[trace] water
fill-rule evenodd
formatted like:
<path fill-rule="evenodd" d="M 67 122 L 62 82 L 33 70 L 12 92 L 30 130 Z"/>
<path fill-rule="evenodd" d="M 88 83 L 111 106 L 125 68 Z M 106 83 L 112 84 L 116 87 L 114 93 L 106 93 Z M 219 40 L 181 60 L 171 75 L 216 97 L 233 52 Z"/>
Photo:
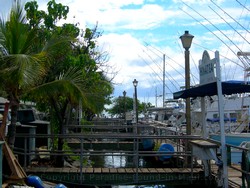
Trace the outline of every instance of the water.
<path fill-rule="evenodd" d="M 173 188 L 171 187 L 166 187 L 166 185 L 129 185 L 127 186 L 121 185 L 119 186 L 112 186 L 112 188 Z"/>
<path fill-rule="evenodd" d="M 109 168 L 130 167 L 134 167 L 133 162 L 133 156 L 125 156 L 124 153 L 114 153 L 112 156 L 112 153 L 106 153 L 106 156 L 92 156 L 90 159 L 94 161 L 93 167 L 105 167 Z M 198 188 L 202 186 L 204 188 L 210 187 L 214 187 L 214 185 L 204 185 L 204 181 L 202 185 L 189 185 L 191 186 L 183 185 L 170 185 L 159 183 L 159 184 L 139 185 L 110 185 L 110 187 L 115 188 L 178 188 L 187 187 Z M 141 157 L 140 159 L 139 157 L 139 167 L 155 167 L 164 168 L 164 166 L 161 162 L 161 164 L 157 164 L 156 165 L 155 160 L 151 160 L 147 159 Z M 151 159 L 153 159 L 152 156 Z"/>
<path fill-rule="evenodd" d="M 105 153 L 105 156 L 91 156 L 90 159 L 92 162 L 92 166 L 95 167 L 105 167 L 110 168 L 129 167 L 133 167 L 133 157 L 123 155 L 126 153 Z"/>
<path fill-rule="evenodd" d="M 128 157 L 124 156 L 123 153 L 113 153 L 116 155 L 122 155 L 120 156 L 115 156 L 111 154 L 110 156 L 105 156 L 104 159 L 104 166 L 107 167 L 111 167 L 115 168 L 122 167 L 128 167 L 129 165 L 129 161 Z"/>

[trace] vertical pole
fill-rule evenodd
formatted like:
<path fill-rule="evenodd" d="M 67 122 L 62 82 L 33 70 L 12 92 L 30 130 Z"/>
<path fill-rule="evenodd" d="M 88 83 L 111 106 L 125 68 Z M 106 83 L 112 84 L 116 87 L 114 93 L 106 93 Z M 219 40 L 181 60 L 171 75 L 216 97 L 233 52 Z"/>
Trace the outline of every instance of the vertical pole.
<path fill-rule="evenodd" d="M 155 105 L 157 108 L 157 88 L 156 86 L 155 95 Z"/>
<path fill-rule="evenodd" d="M 27 153 L 27 137 L 25 137 L 24 140 L 24 168 L 28 167 L 27 166 L 27 156 L 28 158 Z"/>
<path fill-rule="evenodd" d="M 185 90 L 190 89 L 190 70 L 189 55 L 189 51 L 187 47 L 185 50 Z M 191 113 L 190 98 L 186 98 L 186 114 L 185 112 L 186 118 L 186 135 L 191 135 Z M 188 139 L 186 139 L 185 144 L 187 157 L 186 158 L 186 164 L 187 166 L 191 164 L 192 163 L 191 158 L 192 157 L 188 156 L 188 152 L 191 150 L 190 145 L 188 141 Z"/>
<path fill-rule="evenodd" d="M 126 91 L 123 92 L 124 100 L 124 116 L 125 124 L 127 124 L 126 119 Z"/>
<path fill-rule="evenodd" d="M 81 146 L 80 151 L 80 182 L 82 185 L 83 181 L 83 174 L 82 170 L 83 166 L 83 138 L 81 138 L 80 142 L 81 140 L 81 144 L 80 148 Z"/>
<path fill-rule="evenodd" d="M 189 51 L 187 48 L 185 51 L 185 90 L 190 89 L 190 70 L 189 55 Z M 186 101 L 186 133 L 187 135 L 191 135 L 191 113 L 190 98 L 187 98 Z"/>
<path fill-rule="evenodd" d="M 138 174 L 139 168 L 138 170 L 139 166 L 139 155 L 138 157 L 139 153 L 138 151 L 139 149 L 139 144 L 138 135 L 137 133 L 136 144 L 136 183 L 139 183 L 138 178 Z"/>
<path fill-rule="evenodd" d="M 81 120 L 83 115 L 82 114 L 82 100 L 80 100 L 79 103 L 78 116 L 78 122 L 77 122 L 79 126 L 81 124 Z"/>
<path fill-rule="evenodd" d="M 201 110 L 202 120 L 201 124 L 202 128 L 202 136 L 205 140 L 206 139 L 208 135 L 207 136 L 206 123 L 206 117 L 205 119 L 206 115 L 205 100 L 205 98 L 203 97 L 201 97 Z"/>
<path fill-rule="evenodd" d="M 1 172 L 0 181 L 0 187 L 2 187 L 2 176 L 3 178 L 2 173 L 2 162 L 3 154 L 2 145 L 5 143 L 2 141 L 0 141 L 0 174 Z M 3 126 L 3 125 L 2 124 L 2 126 Z"/>
<path fill-rule="evenodd" d="M 136 117 L 136 124 L 138 124 L 138 108 L 137 95 L 137 88 L 135 85 L 135 103 Z"/>
<path fill-rule="evenodd" d="M 215 52 L 216 66 L 216 73 L 217 83 L 218 107 L 219 111 L 220 129 L 221 147 L 221 154 L 223 165 L 223 172 L 222 176 L 223 180 L 223 187 L 226 188 L 228 187 L 228 176 L 227 157 L 227 151 L 225 137 L 225 132 L 224 119 L 223 98 L 222 91 L 221 78 L 221 74 L 219 58 L 219 52 L 217 51 Z"/>
<path fill-rule="evenodd" d="M 135 86 L 135 98 L 136 102 L 135 100 L 136 108 L 136 156 L 135 158 L 136 162 L 135 160 L 136 164 L 136 183 L 138 183 L 138 161 L 139 163 L 138 158 L 138 109 L 137 94 L 137 86 Z"/>
<path fill-rule="evenodd" d="M 163 54 L 163 108 L 165 105 L 165 54 Z"/>

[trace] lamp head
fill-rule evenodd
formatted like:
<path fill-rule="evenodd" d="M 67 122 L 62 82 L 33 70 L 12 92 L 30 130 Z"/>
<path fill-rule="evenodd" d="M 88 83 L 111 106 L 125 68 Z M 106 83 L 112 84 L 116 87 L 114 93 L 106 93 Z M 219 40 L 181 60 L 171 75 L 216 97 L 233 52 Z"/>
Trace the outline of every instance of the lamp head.
<path fill-rule="evenodd" d="M 135 78 L 133 82 L 134 87 L 137 87 L 138 83 L 138 82 Z"/>
<path fill-rule="evenodd" d="M 191 47 L 192 40 L 194 36 L 190 34 L 189 35 L 189 31 L 185 31 L 185 33 L 181 36 L 180 37 L 182 44 L 184 49 L 187 50 Z"/>

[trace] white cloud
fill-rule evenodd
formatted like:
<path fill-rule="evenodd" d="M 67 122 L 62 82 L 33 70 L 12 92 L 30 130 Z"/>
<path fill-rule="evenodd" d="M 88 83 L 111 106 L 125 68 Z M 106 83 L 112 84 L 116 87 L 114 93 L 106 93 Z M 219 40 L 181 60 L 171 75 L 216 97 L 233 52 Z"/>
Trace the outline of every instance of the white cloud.
<path fill-rule="evenodd" d="M 116 67 L 119 72 L 115 79 L 116 83 L 125 83 L 130 82 L 131 77 L 132 77 L 138 73 L 141 67 L 137 65 L 137 61 L 141 61 L 139 57 L 138 56 L 142 51 L 142 46 L 139 41 L 135 38 L 128 34 L 123 34 L 121 35 L 112 33 L 112 34 L 103 35 L 100 39 L 99 41 L 100 45 L 104 44 L 104 51 L 106 46 L 107 51 L 110 51 L 110 63 L 114 65 L 114 67 Z"/>
<path fill-rule="evenodd" d="M 168 10 L 164 10 L 161 6 L 154 4 L 139 6 L 133 9 L 131 8 L 123 8 L 124 5 L 131 5 L 129 1 L 123 1 L 127 4 L 119 2 L 115 3 L 112 1 L 105 1 L 106 3 L 104 5 L 102 0 L 101 3 L 97 3 L 94 1 L 90 1 L 92 2 L 87 4 L 83 0 L 78 3 L 74 2 L 74 4 L 69 3 L 70 8 L 70 12 L 69 17 L 70 18 L 76 17 L 76 21 L 82 23 L 80 24 L 84 26 L 89 24 L 90 25 L 95 24 L 97 21 L 101 27 L 107 31 L 111 31 L 113 32 L 122 29 L 134 29 L 132 30 L 141 29 L 149 29 L 153 27 L 159 26 L 165 19 L 169 17 L 173 17 L 176 13 L 176 12 Z M 141 4 L 141 1 L 135 2 L 137 1 L 130 1 L 134 4 Z"/>
<path fill-rule="evenodd" d="M 135 77 L 138 80 L 140 85 L 139 97 L 143 98 L 146 94 L 152 96 L 148 98 L 154 99 L 156 86 L 160 94 L 162 91 L 162 69 L 158 68 L 162 65 L 162 59 L 150 51 L 142 52 L 146 49 L 143 42 L 147 42 L 167 55 L 166 60 L 167 77 L 166 82 L 172 91 L 176 91 L 176 87 L 184 85 L 184 59 L 183 50 L 178 37 L 183 34 L 185 30 L 189 30 L 195 37 L 190 52 L 191 57 L 190 64 L 192 74 L 199 78 L 197 68 L 198 60 L 201 59 L 203 51 L 208 50 L 212 58 L 214 50 L 219 50 L 221 55 L 222 69 L 224 72 L 223 78 L 228 78 L 232 75 L 239 79 L 244 74 L 241 69 L 234 66 L 241 63 L 232 51 L 237 53 L 238 49 L 218 30 L 220 30 L 225 34 L 243 51 L 249 51 L 250 34 L 246 31 L 249 30 L 249 12 L 235 1 L 229 3 L 225 0 L 214 0 L 214 2 L 233 18 L 231 18 L 224 13 L 209 0 L 172 0 L 174 1 L 155 0 L 59 0 L 55 1 L 69 6 L 70 10 L 67 22 L 80 23 L 80 28 L 91 27 L 98 23 L 99 29 L 104 31 L 103 36 L 98 40 L 101 45 L 103 44 L 105 50 L 110 52 L 110 63 L 119 72 L 114 81 L 119 84 L 115 86 L 115 95 L 121 94 L 124 89 L 128 91 L 127 95 L 132 97 L 133 87 L 132 82 Z M 211 10 L 212 8 L 246 38 L 246 41 L 237 33 L 222 19 Z M 45 10 L 48 0 L 38 0 L 39 8 Z M 5 5 L 6 0 L 0 0 L 1 4 Z M 151 60 L 146 53 L 150 53 Z M 230 75 L 233 71 L 236 73 Z"/>

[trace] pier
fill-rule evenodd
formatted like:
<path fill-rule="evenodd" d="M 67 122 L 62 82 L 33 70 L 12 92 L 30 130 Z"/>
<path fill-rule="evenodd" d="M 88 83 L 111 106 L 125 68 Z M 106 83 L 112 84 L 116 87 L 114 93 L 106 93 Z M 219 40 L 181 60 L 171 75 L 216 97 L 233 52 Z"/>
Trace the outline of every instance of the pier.
<path fill-rule="evenodd" d="M 210 150 L 214 150 L 214 155 L 219 156 L 219 150 L 220 144 L 213 141 L 203 139 L 199 136 L 191 135 L 185 135 L 175 132 L 162 124 L 153 127 L 153 123 L 145 124 L 131 125 L 123 125 L 111 126 L 105 125 L 71 126 L 72 129 L 78 129 L 84 127 L 85 132 L 72 132 L 70 131 L 63 135 L 37 134 L 18 134 L 17 137 L 23 137 L 25 146 L 23 151 L 15 149 L 15 153 L 18 157 L 23 159 L 22 165 L 26 173 L 40 176 L 44 180 L 73 185 L 73 184 L 84 185 L 145 185 L 150 184 L 179 185 L 207 185 L 208 187 L 212 184 L 216 185 L 219 177 L 218 173 L 220 168 L 212 158 L 206 159 L 208 163 L 206 165 L 203 160 L 195 151 L 193 146 L 199 146 L 202 152 L 206 148 Z M 52 137 L 63 137 L 71 148 L 62 152 L 48 150 L 38 151 L 29 147 L 30 140 L 44 138 L 52 139 Z M 49 165 L 47 166 L 41 163 L 34 163 L 34 159 L 40 154 L 45 158 L 50 158 L 51 156 L 62 155 L 67 158 L 74 157 L 78 157 L 78 166 L 71 165 L 67 165 L 62 168 L 56 168 Z M 173 145 L 175 150 L 172 152 L 153 150 L 148 151 L 143 149 L 142 142 L 143 139 L 152 139 L 158 147 L 162 143 L 169 143 Z M 228 168 L 230 168 L 228 177 L 231 187 L 241 186 L 241 180 L 242 172 L 239 165 L 231 165 L 229 160 Z M 93 160 L 97 157 L 103 158 L 108 156 L 112 158 L 119 157 L 121 161 L 119 165 L 114 165 L 114 161 L 107 167 L 94 162 L 92 165 L 84 164 L 85 160 Z M 162 156 L 172 156 L 167 160 L 163 162 L 158 159 Z M 191 144 L 192 150 L 186 150 L 186 143 Z M 192 163 L 187 163 L 187 159 L 191 159 Z M 154 164 L 149 166 L 152 160 Z M 227 147 L 233 148 L 232 145 Z"/>
<path fill-rule="evenodd" d="M 138 168 L 140 169 L 132 168 L 82 168 L 82 175 L 78 169 L 64 168 L 28 168 L 25 172 L 32 174 L 36 174 L 42 178 L 49 181 L 53 181 L 62 182 L 70 184 L 90 185 L 94 186 L 95 185 L 105 186 L 112 185 L 132 185 L 141 184 L 139 185 L 148 184 L 152 184 L 183 185 L 188 185 L 192 182 L 194 184 L 200 184 L 201 181 L 205 181 L 203 178 L 203 170 L 200 168 L 196 168 L 191 172 L 190 168 Z"/>

